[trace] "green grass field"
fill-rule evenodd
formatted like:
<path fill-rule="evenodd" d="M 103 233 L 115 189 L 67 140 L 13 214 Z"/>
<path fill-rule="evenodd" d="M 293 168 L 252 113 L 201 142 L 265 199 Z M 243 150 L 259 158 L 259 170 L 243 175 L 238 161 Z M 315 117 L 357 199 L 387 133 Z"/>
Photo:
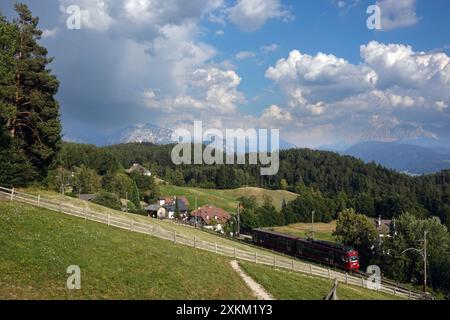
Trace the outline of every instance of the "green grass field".
<path fill-rule="evenodd" d="M 0 200 L 0 284 L 0 299 L 222 299 L 241 300 L 254 298 L 244 283 L 232 269 L 227 258 L 140 234 L 118 229 L 30 206 Z M 323 294 L 331 287 L 329 281 L 319 278 L 311 278 L 300 274 L 282 271 L 249 263 L 242 263 L 246 272 L 259 282 L 278 299 L 321 299 Z M 80 265 L 82 276 L 82 290 L 67 290 L 66 285 L 67 278 L 66 269 L 70 265 Z M 348 287 L 340 293 L 342 299 L 352 298 L 361 299 L 380 299 L 389 298 L 364 289 Z"/>
<path fill-rule="evenodd" d="M 282 190 L 269 190 L 252 187 L 246 187 L 230 190 L 219 190 L 183 187 L 160 184 L 160 193 L 165 196 L 186 196 L 189 201 L 192 209 L 195 205 L 195 199 L 197 196 L 197 203 L 199 207 L 206 204 L 212 204 L 222 208 L 230 212 L 235 212 L 237 205 L 237 199 L 242 196 L 255 196 L 259 204 L 262 204 L 265 196 L 271 197 L 274 205 L 278 210 L 281 210 L 282 204 L 284 199 L 288 202 L 296 199 L 297 194 Z"/>
<path fill-rule="evenodd" d="M 333 281 L 320 278 L 314 278 L 310 276 L 283 270 L 242 262 L 240 264 L 245 272 L 260 284 L 278 300 L 321 300 L 326 296 L 333 286 Z M 386 294 L 378 293 L 374 291 L 357 287 L 346 285 L 339 283 L 337 295 L 340 300 L 393 300 L 399 298 L 394 296 Z"/>
<path fill-rule="evenodd" d="M 308 223 L 299 223 L 286 226 L 269 228 L 279 232 L 305 238 L 311 235 L 312 225 Z M 314 223 L 314 238 L 319 240 L 323 240 L 335 242 L 336 240 L 333 234 L 336 228 L 336 222 L 334 221 L 328 224 L 324 223 Z"/>
<path fill-rule="evenodd" d="M 253 299 L 252 294 L 238 275 L 232 270 L 228 259 L 205 252 L 147 236 L 118 229 L 21 204 L 13 204 L 0 200 L 0 299 L 239 299 Z M 70 265 L 78 265 L 81 269 L 81 290 L 68 291 L 66 287 L 67 276 L 66 268 Z"/>

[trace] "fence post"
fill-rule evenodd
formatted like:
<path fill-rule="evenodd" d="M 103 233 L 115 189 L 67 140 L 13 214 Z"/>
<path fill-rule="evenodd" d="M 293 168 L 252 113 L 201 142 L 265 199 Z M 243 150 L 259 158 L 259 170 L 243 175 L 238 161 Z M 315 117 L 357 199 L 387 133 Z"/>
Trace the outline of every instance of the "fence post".
<path fill-rule="evenodd" d="M 218 254 L 218 247 L 216 242 L 215 245 L 215 254 Z"/>
<path fill-rule="evenodd" d="M 411 292 L 409 289 L 409 300 L 411 300 L 412 299 Z"/>
<path fill-rule="evenodd" d="M 234 248 L 234 259 L 236 259 L 236 248 Z"/>
<path fill-rule="evenodd" d="M 347 286 L 348 284 L 348 273 L 346 273 L 345 275 L 345 279 Z"/>
<path fill-rule="evenodd" d="M 194 236 L 194 248 L 196 248 L 196 236 Z"/>
<path fill-rule="evenodd" d="M 59 209 L 61 213 L 63 212 L 62 207 L 62 201 L 60 201 L 59 204 Z"/>
<path fill-rule="evenodd" d="M 310 274 L 313 275 L 312 265 L 310 264 L 309 266 L 310 270 Z"/>
<path fill-rule="evenodd" d="M 292 260 L 292 270 L 295 271 L 295 262 L 296 261 Z"/>
<path fill-rule="evenodd" d="M 110 214 L 108 214 L 108 216 L 107 221 L 109 227 L 110 225 Z"/>
<path fill-rule="evenodd" d="M 398 295 L 397 294 L 397 287 L 394 287 L 394 296 Z"/>
<path fill-rule="evenodd" d="M 42 196 L 38 195 L 38 206 L 40 206 L 40 201 L 41 197 Z"/>
<path fill-rule="evenodd" d="M 365 278 L 361 277 L 361 283 L 363 289 L 364 287 L 364 279 Z"/>
<path fill-rule="evenodd" d="M 13 201 L 14 197 L 14 194 L 15 190 L 16 189 L 12 188 L 11 193 L 10 201 Z"/>
<path fill-rule="evenodd" d="M 255 263 L 257 264 L 258 263 L 257 258 L 257 252 L 255 252 Z"/>
<path fill-rule="evenodd" d="M 273 260 L 273 266 L 276 267 L 276 258 L 274 255 Z"/>
<path fill-rule="evenodd" d="M 329 266 L 328 269 L 328 278 L 331 279 L 331 272 Z"/>
<path fill-rule="evenodd" d="M 176 243 L 176 231 L 174 231 L 174 235 L 173 240 L 174 238 L 174 243 Z"/>

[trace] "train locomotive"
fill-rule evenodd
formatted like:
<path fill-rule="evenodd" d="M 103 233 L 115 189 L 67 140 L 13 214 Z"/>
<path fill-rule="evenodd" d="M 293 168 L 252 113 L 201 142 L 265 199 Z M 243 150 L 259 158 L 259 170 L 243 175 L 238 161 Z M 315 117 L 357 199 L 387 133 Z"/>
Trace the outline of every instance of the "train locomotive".
<path fill-rule="evenodd" d="M 354 271 L 358 271 L 360 267 L 359 262 L 359 253 L 351 247 L 324 241 L 320 241 L 311 239 L 306 239 L 283 234 L 268 230 L 258 229 L 254 229 L 252 233 L 253 243 L 256 245 L 296 257 L 310 260 L 326 264 L 331 266 L 340 268 L 350 272 Z"/>

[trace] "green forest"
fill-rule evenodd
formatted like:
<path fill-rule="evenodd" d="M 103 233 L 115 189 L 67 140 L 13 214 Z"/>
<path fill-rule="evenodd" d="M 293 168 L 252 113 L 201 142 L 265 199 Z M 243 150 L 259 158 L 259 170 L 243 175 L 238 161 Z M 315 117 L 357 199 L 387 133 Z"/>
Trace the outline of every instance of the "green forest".
<path fill-rule="evenodd" d="M 414 177 L 387 169 L 373 163 L 367 164 L 357 159 L 347 156 L 342 156 L 335 153 L 305 149 L 293 149 L 280 152 L 280 170 L 276 176 L 260 176 L 259 165 L 198 165 L 174 166 L 170 159 L 171 145 L 161 146 L 149 144 L 127 144 L 106 147 L 100 149 L 104 156 L 108 154 L 122 166 L 127 167 L 136 162 L 145 164 L 159 177 L 174 185 L 222 189 L 232 189 L 244 186 L 253 186 L 270 189 L 284 189 L 300 194 L 299 199 L 286 205 L 286 223 L 303 222 L 309 221 L 313 206 L 320 221 L 328 222 L 339 212 L 346 208 L 353 208 L 372 217 L 392 218 L 406 211 L 421 217 L 436 216 L 444 223 L 450 222 L 450 171 L 445 171 L 431 175 Z M 66 145 L 64 149 L 70 154 L 65 166 L 70 167 L 78 164 L 76 154 L 84 154 L 76 150 L 82 146 Z"/>

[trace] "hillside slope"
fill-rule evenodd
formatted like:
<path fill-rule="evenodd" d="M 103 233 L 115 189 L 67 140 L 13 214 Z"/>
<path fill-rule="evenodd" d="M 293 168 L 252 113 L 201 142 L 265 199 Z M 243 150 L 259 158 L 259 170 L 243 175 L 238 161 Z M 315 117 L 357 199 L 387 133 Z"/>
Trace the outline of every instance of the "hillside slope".
<path fill-rule="evenodd" d="M 277 210 L 281 210 L 283 199 L 287 202 L 297 199 L 297 194 L 288 191 L 280 190 L 270 190 L 253 187 L 244 187 L 236 189 L 228 190 L 204 189 L 199 188 L 181 187 L 170 185 L 160 185 L 160 194 L 167 196 L 186 196 L 189 201 L 192 209 L 195 205 L 195 199 L 197 196 L 197 205 L 201 206 L 205 204 L 212 204 L 221 207 L 226 210 L 231 212 L 235 212 L 238 203 L 237 198 L 244 196 L 255 196 L 259 204 L 263 203 L 265 197 L 270 197 Z"/>
<path fill-rule="evenodd" d="M 227 299 L 236 300 L 255 299 L 239 276 L 232 270 L 229 259 L 209 253 L 140 234 L 126 231 L 23 204 L 12 203 L 0 199 L 0 229 L 0 252 L 0 299 L 193 299 Z M 69 265 L 78 265 L 81 269 L 81 290 L 67 290 L 66 285 L 67 277 L 66 270 Z M 295 287 L 303 287 L 318 286 L 318 292 L 325 291 L 328 284 L 326 280 L 304 276 L 295 278 Z M 377 295 L 369 290 L 353 288 L 356 294 L 347 298 L 358 299 L 391 299 L 391 296 Z M 265 285 L 281 299 L 287 299 L 277 294 L 284 290 L 286 283 L 264 279 Z M 274 268 L 257 266 L 256 273 L 251 264 L 247 264 L 256 279 L 260 281 L 259 275 L 275 274 Z M 319 295 L 305 293 L 300 299 L 321 299 Z"/>
<path fill-rule="evenodd" d="M 296 224 L 284 226 L 269 228 L 281 233 L 292 235 L 298 237 L 302 237 L 304 238 L 312 236 L 312 224 L 308 223 L 298 223 Z M 333 234 L 336 228 L 336 221 L 329 223 L 314 223 L 314 238 L 318 240 L 323 240 L 328 241 L 335 242 L 336 240 Z"/>
<path fill-rule="evenodd" d="M 238 275 L 231 268 L 228 259 L 216 255 L 182 246 L 175 245 L 170 242 L 85 221 L 49 211 L 21 204 L 14 204 L 0 201 L 0 251 L 0 299 L 253 299 L 252 295 Z M 81 269 L 81 290 L 68 291 L 66 287 L 67 277 L 66 270 L 69 265 L 78 265 Z"/>

